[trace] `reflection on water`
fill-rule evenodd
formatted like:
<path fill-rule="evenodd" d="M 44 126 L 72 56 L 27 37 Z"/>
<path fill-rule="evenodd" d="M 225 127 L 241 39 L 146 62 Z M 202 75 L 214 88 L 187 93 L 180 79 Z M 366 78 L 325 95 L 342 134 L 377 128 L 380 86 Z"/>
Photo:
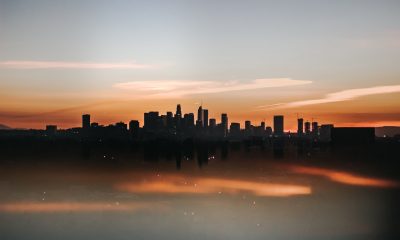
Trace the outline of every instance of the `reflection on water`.
<path fill-rule="evenodd" d="M 236 151 L 223 160 L 215 150 L 201 165 L 193 158 L 179 159 L 179 170 L 174 160 L 162 159 L 150 161 L 137 156 L 124 159 L 119 157 L 120 163 L 100 167 L 97 162 L 86 164 L 62 164 L 48 163 L 4 164 L 0 169 L 0 239 L 189 239 L 379 239 L 386 239 L 397 234 L 399 189 L 399 183 L 395 176 L 376 169 L 372 163 L 355 162 L 350 159 L 330 164 L 325 160 L 328 155 L 323 153 L 316 157 L 294 158 L 290 155 L 276 160 L 266 152 L 253 151 Z M 119 153 L 113 153 L 116 159 Z M 48 158 L 55 159 L 55 155 Z"/>
<path fill-rule="evenodd" d="M 294 172 L 302 174 L 313 175 L 325 177 L 333 181 L 341 183 L 350 185 L 363 186 L 373 187 L 388 188 L 396 188 L 400 186 L 398 182 L 395 181 L 376 178 L 359 176 L 354 174 L 341 171 L 325 169 L 312 167 L 297 166 L 293 166 L 292 169 Z"/>
<path fill-rule="evenodd" d="M 116 203 L 98 202 L 85 202 L 87 203 L 79 202 L 47 202 L 44 201 L 40 202 L 24 202 L 8 203 L 4 203 L 0 204 L 0 211 L 9 212 L 21 213 L 26 212 L 79 212 L 102 211 L 134 211 L 134 210 L 154 208 L 155 206 L 148 203 L 140 203 L 136 202 L 126 203 L 114 202 Z"/>
<path fill-rule="evenodd" d="M 177 175 L 167 175 L 162 178 L 154 179 L 141 182 L 127 182 L 116 185 L 116 190 L 126 191 L 136 193 L 179 193 L 198 194 L 223 193 L 235 194 L 241 192 L 247 192 L 259 196 L 263 196 L 286 197 L 294 195 L 300 195 L 311 194 L 311 188 L 308 186 L 281 184 L 264 183 L 258 182 L 231 179 L 211 178 L 190 178 Z"/>

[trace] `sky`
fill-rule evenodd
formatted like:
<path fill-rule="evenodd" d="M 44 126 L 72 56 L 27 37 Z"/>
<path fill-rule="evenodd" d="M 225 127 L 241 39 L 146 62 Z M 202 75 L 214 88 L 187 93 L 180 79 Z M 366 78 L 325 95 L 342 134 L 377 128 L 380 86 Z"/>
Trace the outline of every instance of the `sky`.
<path fill-rule="evenodd" d="M 255 126 L 265 119 L 267 125 L 272 125 L 272 115 L 281 114 L 285 116 L 285 130 L 294 130 L 297 116 L 322 123 L 332 123 L 338 126 L 373 126 L 400 125 L 400 13 L 400 1 L 256 1 L 131 1 L 73 0 L 69 1 L 49 0 L 0 0 L 0 124 L 21 128 L 44 128 L 46 124 L 57 124 L 61 129 L 80 125 L 82 113 L 91 113 L 93 121 L 106 124 L 137 119 L 143 122 L 143 113 L 147 111 L 174 112 L 178 103 L 182 105 L 183 113 L 196 111 L 201 102 L 219 122 L 221 113 L 228 113 L 229 121 L 243 122 L 249 118 Z"/>

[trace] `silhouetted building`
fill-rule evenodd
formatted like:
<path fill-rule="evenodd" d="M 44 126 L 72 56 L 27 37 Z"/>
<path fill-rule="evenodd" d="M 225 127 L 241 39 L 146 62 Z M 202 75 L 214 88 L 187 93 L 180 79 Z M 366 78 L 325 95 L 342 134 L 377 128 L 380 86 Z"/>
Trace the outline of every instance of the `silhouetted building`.
<path fill-rule="evenodd" d="M 90 129 L 90 114 L 86 114 L 82 115 L 82 128 L 85 129 Z"/>
<path fill-rule="evenodd" d="M 166 117 L 166 125 L 168 129 L 172 129 L 174 126 L 174 122 L 173 113 L 171 112 L 167 112 Z"/>
<path fill-rule="evenodd" d="M 335 144 L 345 144 L 349 145 L 354 144 L 360 144 L 371 143 L 375 141 L 375 128 L 371 127 L 335 127 L 331 129 L 331 134 L 332 142 Z"/>
<path fill-rule="evenodd" d="M 284 116 L 280 115 L 276 115 L 275 117 L 274 115 L 274 135 L 281 136 L 284 134 Z"/>
<path fill-rule="evenodd" d="M 194 127 L 194 114 L 192 113 L 187 113 L 189 114 L 184 114 L 184 117 L 185 127 L 191 128 Z"/>
<path fill-rule="evenodd" d="M 247 120 L 245 122 L 245 131 L 249 131 L 250 133 L 251 129 L 251 121 Z"/>
<path fill-rule="evenodd" d="M 182 105 L 178 104 L 176 109 L 176 113 L 174 117 L 175 125 L 178 132 L 181 128 L 182 114 L 181 110 L 181 106 Z"/>
<path fill-rule="evenodd" d="M 206 129 L 208 126 L 208 120 L 209 122 L 208 115 L 208 109 L 203 109 L 203 125 Z"/>
<path fill-rule="evenodd" d="M 120 130 L 126 131 L 127 129 L 127 124 L 126 124 L 123 122 L 119 122 L 115 124 L 115 127 Z"/>
<path fill-rule="evenodd" d="M 129 132 L 133 135 L 137 136 L 139 132 L 140 127 L 139 125 L 139 121 L 135 120 L 131 120 L 129 123 Z"/>
<path fill-rule="evenodd" d="M 312 122 L 312 133 L 314 136 L 318 136 L 319 133 L 318 128 L 318 122 Z"/>
<path fill-rule="evenodd" d="M 308 136 L 310 134 L 311 130 L 310 131 L 311 127 L 311 126 L 310 122 L 306 121 L 308 122 L 305 122 L 305 132 Z"/>
<path fill-rule="evenodd" d="M 224 137 L 227 136 L 228 130 L 228 117 L 226 113 L 222 113 L 221 116 L 221 123 L 223 130 L 223 135 Z"/>
<path fill-rule="evenodd" d="M 198 114 L 196 124 L 196 126 L 201 127 L 203 127 L 203 112 L 202 107 L 201 105 L 198 109 Z"/>
<path fill-rule="evenodd" d="M 175 115 L 180 118 L 182 117 L 181 105 L 179 104 L 178 103 L 176 110 L 176 114 Z"/>
<path fill-rule="evenodd" d="M 303 118 L 300 118 L 298 119 L 297 120 L 298 125 L 297 130 L 298 136 L 302 136 L 303 134 Z"/>
<path fill-rule="evenodd" d="M 232 122 L 230 125 L 230 136 L 237 137 L 241 136 L 240 135 L 240 123 L 238 123 Z"/>
<path fill-rule="evenodd" d="M 330 142 L 331 140 L 331 131 L 334 126 L 332 125 L 334 124 L 324 124 L 320 126 L 320 133 L 319 138 L 321 142 Z"/>
<path fill-rule="evenodd" d="M 52 136 L 50 135 L 55 135 L 57 131 L 57 126 L 55 125 L 46 125 L 46 134 Z"/>
<path fill-rule="evenodd" d="M 252 128 L 251 121 L 247 120 L 245 122 L 245 126 L 244 131 L 246 137 L 247 135 L 247 137 L 252 135 Z"/>
<path fill-rule="evenodd" d="M 210 120 L 209 118 L 209 127 L 211 128 L 215 128 L 216 126 L 216 119 L 215 118 L 211 118 Z"/>
<path fill-rule="evenodd" d="M 272 128 L 267 126 L 265 129 L 265 134 L 268 136 L 272 136 L 273 130 L 272 132 Z"/>
<path fill-rule="evenodd" d="M 260 126 L 263 131 L 265 131 L 265 127 L 266 127 L 264 120 L 263 123 L 262 121 Z"/>
<path fill-rule="evenodd" d="M 144 128 L 147 130 L 157 130 L 159 125 L 160 120 L 159 116 L 159 112 L 154 112 L 154 111 L 152 112 L 144 113 Z"/>

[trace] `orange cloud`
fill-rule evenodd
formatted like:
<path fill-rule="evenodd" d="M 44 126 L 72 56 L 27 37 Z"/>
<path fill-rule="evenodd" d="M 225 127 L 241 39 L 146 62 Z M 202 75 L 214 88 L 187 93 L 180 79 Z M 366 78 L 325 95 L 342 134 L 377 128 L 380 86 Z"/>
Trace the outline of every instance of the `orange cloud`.
<path fill-rule="evenodd" d="M 209 194 L 221 192 L 232 194 L 235 194 L 241 192 L 247 192 L 259 196 L 288 197 L 298 195 L 307 195 L 311 194 L 311 188 L 307 186 L 284 184 L 279 184 L 265 183 L 250 181 L 236 180 L 217 178 L 185 178 L 181 176 L 172 175 L 168 175 L 163 177 L 142 182 L 126 182 L 120 183 L 115 186 L 117 190 L 138 193 L 156 193 L 179 194 Z"/>
<path fill-rule="evenodd" d="M 368 187 L 391 188 L 395 188 L 400 186 L 398 182 L 394 181 L 375 178 L 358 176 L 350 173 L 320 168 L 310 167 L 294 166 L 290 169 L 296 173 L 311 175 L 320 176 L 327 178 L 333 181 L 349 185 L 364 186 Z"/>

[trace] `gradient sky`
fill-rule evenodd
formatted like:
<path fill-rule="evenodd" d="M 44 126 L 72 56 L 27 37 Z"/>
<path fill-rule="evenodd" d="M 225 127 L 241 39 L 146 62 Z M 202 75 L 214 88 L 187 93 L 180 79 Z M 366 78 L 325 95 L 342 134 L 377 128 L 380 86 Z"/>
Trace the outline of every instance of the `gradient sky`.
<path fill-rule="evenodd" d="M 400 1 L 172 1 L 116 1 L 0 0 L 0 123 L 13 127 L 44 128 L 46 124 L 56 124 L 62 128 L 80 125 L 80 114 L 91 113 L 93 120 L 105 124 L 133 119 L 143 120 L 143 111 L 175 111 L 176 103 L 181 103 L 183 112 L 195 112 L 200 102 L 210 111 L 210 116 L 219 119 L 222 112 L 227 112 L 230 121 L 252 120 L 256 124 L 265 119 L 270 126 L 274 114 L 286 115 L 286 130 L 294 129 L 297 114 L 308 120 L 315 119 L 321 123 L 333 123 L 338 126 L 364 125 L 369 126 L 400 125 Z"/>

